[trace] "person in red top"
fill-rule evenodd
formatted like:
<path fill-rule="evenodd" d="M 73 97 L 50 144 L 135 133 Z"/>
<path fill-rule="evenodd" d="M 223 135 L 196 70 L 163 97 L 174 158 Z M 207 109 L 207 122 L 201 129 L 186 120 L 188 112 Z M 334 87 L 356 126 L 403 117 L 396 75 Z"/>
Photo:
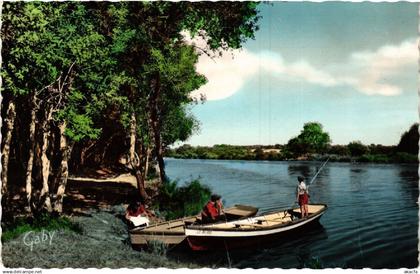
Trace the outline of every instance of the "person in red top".
<path fill-rule="evenodd" d="M 126 218 L 129 219 L 129 217 L 137 217 L 142 215 L 147 216 L 147 214 L 146 210 L 144 206 L 140 201 L 136 201 L 129 204 L 126 211 Z"/>
<path fill-rule="evenodd" d="M 221 196 L 216 194 L 213 194 L 210 199 L 204 207 L 201 213 L 202 221 L 202 223 L 210 223 L 219 221 L 224 216 L 223 205 L 221 200 Z"/>

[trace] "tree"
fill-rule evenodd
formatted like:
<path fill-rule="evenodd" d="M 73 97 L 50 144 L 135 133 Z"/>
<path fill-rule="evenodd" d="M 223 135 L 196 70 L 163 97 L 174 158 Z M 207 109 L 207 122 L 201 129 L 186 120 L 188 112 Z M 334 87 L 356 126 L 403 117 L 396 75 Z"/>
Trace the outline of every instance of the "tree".
<path fill-rule="evenodd" d="M 364 154 L 368 153 L 368 147 L 364 145 L 359 141 L 352 141 L 354 142 L 350 142 L 347 146 L 350 152 L 350 155 L 354 157 L 355 156 L 361 156 Z"/>
<path fill-rule="evenodd" d="M 290 139 L 287 145 L 287 149 L 292 152 L 298 155 L 309 153 L 325 153 L 329 146 L 331 142 L 331 140 L 328 133 L 323 131 L 323 128 L 321 124 L 317 122 L 308 122 L 310 123 L 305 123 L 303 128 L 300 134 L 296 137 Z"/>
<path fill-rule="evenodd" d="M 83 3 L 64 3 L 20 2 L 6 4 L 3 13 L 2 35 L 3 39 L 3 57 L 6 64 L 2 73 L 4 80 L 3 90 L 11 102 L 19 99 L 19 119 L 24 126 L 28 120 L 29 140 L 25 145 L 28 149 L 28 160 L 21 159 L 26 165 L 26 192 L 28 209 L 33 207 L 37 210 L 44 209 L 62 211 L 62 200 L 68 175 L 67 165 L 73 141 L 78 141 L 86 137 L 95 138 L 100 131 L 92 127 L 92 121 L 87 109 L 91 89 L 86 84 L 91 82 L 82 80 L 89 72 L 92 77 L 92 67 L 104 64 L 98 62 L 103 39 L 95 30 L 93 16 Z M 32 180 L 40 180 L 42 187 L 38 201 L 32 201 Z M 52 173 L 51 160 L 61 162 L 57 172 Z M 24 141 L 27 130 L 20 128 L 17 137 Z M 30 119 L 26 117 L 25 108 L 30 108 Z M 33 164 L 37 166 L 35 170 L 40 172 L 33 177 Z M 60 148 L 54 145 L 56 139 L 60 139 Z M 39 148 L 41 153 L 35 155 L 35 147 Z"/>
<path fill-rule="evenodd" d="M 4 128 L 3 141 L 4 191 L 7 191 L 7 168 L 9 159 L 14 159 L 22 164 L 25 184 L 27 205 L 37 210 L 61 211 L 71 156 L 84 160 L 86 151 L 93 145 L 98 144 L 102 160 L 108 156 L 115 157 L 120 155 L 107 155 L 108 148 L 112 142 L 120 142 L 123 151 L 127 153 L 142 196 L 147 199 L 144 184 L 150 162 L 158 162 L 160 181 L 165 181 L 163 152 L 166 147 L 178 140 L 185 140 L 196 131 L 198 123 L 188 110 L 192 101 L 189 94 L 206 82 L 205 77 L 197 73 L 195 68 L 199 53 L 212 54 L 218 49 L 239 48 L 246 39 L 252 38 L 257 26 L 257 3 L 243 2 L 194 3 L 190 2 L 120 2 L 116 3 L 100 2 L 17 2 L 4 4 L 2 29 L 4 66 L 1 73 L 4 80 L 2 92 L 4 96 L 3 105 L 7 105 L 10 110 L 7 117 L 4 110 L 3 116 L 8 127 Z M 183 39 L 183 30 L 206 38 L 207 44 L 204 49 L 186 44 Z M 107 129 L 107 137 L 103 133 L 103 129 Z"/>
<path fill-rule="evenodd" d="M 190 92 L 198 88 L 205 83 L 205 78 L 196 72 L 195 65 L 199 57 L 194 46 L 186 45 L 183 39 L 182 32 L 186 30 L 195 35 L 205 36 L 207 42 L 207 48 L 198 50 L 207 54 L 220 48 L 239 48 L 246 39 L 252 38 L 256 28 L 257 16 L 256 3 L 234 2 L 203 3 L 183 2 L 178 3 L 168 2 L 129 2 L 109 5 L 107 14 L 114 14 L 113 18 L 106 20 L 114 28 L 109 34 L 114 44 L 115 60 L 118 60 L 117 66 L 124 80 L 119 82 L 119 92 L 115 98 L 126 97 L 125 101 L 129 103 L 121 109 L 123 122 L 129 129 L 127 117 L 136 117 L 136 146 L 139 162 L 133 170 L 141 180 L 137 185 L 143 185 L 147 159 L 148 151 L 152 146 L 154 156 L 158 162 L 160 182 L 165 182 L 165 176 L 163 154 L 164 148 L 176 140 L 187 139 L 185 133 L 192 134 L 194 126 L 190 115 L 178 115 L 184 113 L 183 108 L 192 102 L 189 96 Z M 174 117 L 178 120 L 182 118 L 181 124 L 185 126 L 182 132 L 171 125 Z"/>
<path fill-rule="evenodd" d="M 417 153 L 418 155 L 419 147 L 419 125 L 420 124 L 416 123 L 411 126 L 409 130 L 403 133 L 400 140 L 398 145 L 397 146 L 397 151 L 400 152 L 404 152 L 416 155 Z"/>

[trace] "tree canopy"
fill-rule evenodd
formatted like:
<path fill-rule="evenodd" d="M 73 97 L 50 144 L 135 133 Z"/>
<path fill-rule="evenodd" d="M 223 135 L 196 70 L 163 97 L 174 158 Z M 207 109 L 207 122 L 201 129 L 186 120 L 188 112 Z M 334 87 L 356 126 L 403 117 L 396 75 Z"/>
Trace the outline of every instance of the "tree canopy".
<path fill-rule="evenodd" d="M 303 128 L 298 136 L 293 138 L 289 140 L 287 145 L 287 149 L 296 154 L 315 153 L 325 153 L 329 146 L 331 142 L 331 140 L 328 133 L 323 131 L 323 127 L 320 123 L 316 122 L 309 122 L 304 124 Z"/>
<path fill-rule="evenodd" d="M 416 123 L 411 126 L 409 130 L 403 133 L 400 140 L 398 145 L 397 146 L 397 151 L 401 152 L 405 152 L 411 154 L 417 155 L 419 150 L 419 125 L 420 124 Z"/>
<path fill-rule="evenodd" d="M 165 181 L 163 154 L 166 147 L 178 141 L 187 140 L 198 128 L 199 123 L 190 112 L 191 105 L 195 103 L 189 94 L 207 82 L 206 78 L 195 70 L 199 54 L 213 54 L 220 49 L 240 48 L 244 41 L 254 37 L 259 16 L 256 2 L 20 2 L 8 2 L 3 6 L 2 23 L 3 56 L 4 68 L 1 73 L 4 80 L 2 91 L 5 99 L 2 103 L 10 106 L 3 116 L 8 122 L 5 153 L 23 164 L 20 174 L 26 174 L 26 192 L 28 203 L 35 207 L 45 207 L 50 210 L 49 201 L 61 203 L 69 170 L 82 168 L 85 163 L 101 165 L 105 163 L 119 163 L 121 158 L 129 157 L 128 166 L 136 177 L 140 194 L 145 197 L 144 182 L 150 167 L 156 167 L 161 181 Z M 183 32 L 205 38 L 206 44 L 202 49 L 184 42 Z M 9 157 L 2 163 L 7 167 Z"/>

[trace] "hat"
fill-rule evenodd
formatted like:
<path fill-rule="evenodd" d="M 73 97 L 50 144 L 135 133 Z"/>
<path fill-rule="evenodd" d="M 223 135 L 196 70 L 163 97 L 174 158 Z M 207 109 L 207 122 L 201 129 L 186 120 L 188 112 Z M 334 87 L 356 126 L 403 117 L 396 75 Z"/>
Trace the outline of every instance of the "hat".
<path fill-rule="evenodd" d="M 298 176 L 298 181 L 301 182 L 305 180 L 304 177 L 300 176 Z"/>
<path fill-rule="evenodd" d="M 216 194 L 212 194 L 211 197 L 211 201 L 215 202 L 216 201 L 220 199 L 222 197 L 220 195 Z"/>

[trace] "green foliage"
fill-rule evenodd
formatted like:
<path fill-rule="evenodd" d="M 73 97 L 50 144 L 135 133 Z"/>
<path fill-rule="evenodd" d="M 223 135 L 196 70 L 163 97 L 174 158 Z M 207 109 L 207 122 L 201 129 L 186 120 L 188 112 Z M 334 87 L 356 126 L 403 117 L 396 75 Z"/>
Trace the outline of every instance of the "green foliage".
<path fill-rule="evenodd" d="M 177 148 L 173 150 L 167 150 L 167 156 L 170 157 L 181 158 L 204 159 L 219 159 L 223 160 L 232 159 L 255 160 L 257 156 L 256 155 L 256 150 L 253 148 L 243 146 L 239 146 L 227 145 L 223 144 L 221 145 L 215 145 L 212 147 L 204 147 L 200 146 L 196 147 L 193 147 L 189 145 L 184 145 Z"/>
<path fill-rule="evenodd" d="M 166 156 L 170 157 L 188 159 L 221 159 L 244 160 L 264 160 L 273 161 L 296 160 L 297 155 L 288 150 L 287 146 L 278 147 L 266 146 L 242 146 L 216 145 L 212 147 L 194 147 L 187 144 L 174 149 L 168 149 Z M 315 153 L 306 155 L 308 160 L 324 161 L 329 157 L 331 162 L 360 162 L 383 163 L 414 163 L 418 162 L 417 155 L 401 152 L 394 153 L 394 146 L 375 145 L 365 146 L 358 142 L 352 142 L 353 155 L 352 157 L 348 146 L 338 145 L 332 146 L 328 151 L 328 155 Z M 274 148 L 281 151 L 273 151 Z"/>
<path fill-rule="evenodd" d="M 192 114 L 187 111 L 185 107 L 175 108 L 171 109 L 167 116 L 166 123 L 164 123 L 161 133 L 165 144 L 172 144 L 178 141 L 185 141 L 194 133 L 198 131 L 199 123 Z"/>
<path fill-rule="evenodd" d="M 3 226 L 2 236 L 1 238 L 2 242 L 8 241 L 17 237 L 20 235 L 30 231 L 40 231 L 45 230 L 49 231 L 56 230 L 69 230 L 74 231 L 78 233 L 82 233 L 81 227 L 76 223 L 71 222 L 67 217 L 62 216 L 60 217 L 56 216 L 52 216 L 45 213 L 35 218 L 17 218 L 13 223 Z"/>
<path fill-rule="evenodd" d="M 210 49 L 227 48 L 240 48 L 244 41 L 250 38 L 254 39 L 254 34 L 258 27 L 257 23 L 259 18 L 257 7 L 259 2 L 222 2 L 192 2 L 187 4 L 183 7 L 185 11 L 185 17 L 181 24 L 182 28 L 190 31 L 193 35 L 198 35 L 202 36 L 206 39 Z"/>
<path fill-rule="evenodd" d="M 360 141 L 353 141 L 348 144 L 347 147 L 349 151 L 351 156 L 361 156 L 369 152 L 369 148 L 361 143 Z"/>
<path fill-rule="evenodd" d="M 417 155 L 419 150 L 419 144 L 418 146 L 419 140 L 419 125 L 420 124 L 416 123 L 412 125 L 408 131 L 404 132 L 404 134 L 402 135 L 398 145 L 397 146 L 397 151 L 400 152 L 411 153 L 409 154 Z"/>
<path fill-rule="evenodd" d="M 166 256 L 168 250 L 168 246 L 164 243 L 158 240 L 152 240 L 147 242 L 147 251 L 152 254 L 159 256 Z"/>
<path fill-rule="evenodd" d="M 342 155 L 350 155 L 350 151 L 346 145 L 331 145 L 329 149 L 328 148 L 328 152 L 329 154 Z"/>
<path fill-rule="evenodd" d="M 41 110 L 45 110 L 51 104 L 56 111 L 55 120 L 67 120 L 68 126 L 66 133 L 72 140 L 79 141 L 84 138 L 96 138 L 101 131 L 93 127 L 92 114 L 88 110 L 97 108 L 91 105 L 95 101 L 90 99 L 94 93 L 102 91 L 96 83 L 103 82 L 102 66 L 106 63 L 105 56 L 107 52 L 105 37 L 97 31 L 97 18 L 94 11 L 88 8 L 88 4 L 72 2 L 15 2 L 6 5 L 3 14 L 4 21 L 2 26 L 3 48 L 3 59 L 7 66 L 2 72 L 5 83 L 3 90 L 6 94 L 17 96 L 28 95 L 36 92 L 38 99 L 42 100 Z"/>
<path fill-rule="evenodd" d="M 418 163 L 419 161 L 418 156 L 410 153 L 402 152 L 396 152 L 392 157 L 392 161 L 398 163 Z"/>
<path fill-rule="evenodd" d="M 323 128 L 321 124 L 317 122 L 309 122 L 304 124 L 304 126 L 301 132 L 297 137 L 290 139 L 287 145 L 287 149 L 292 152 L 296 155 L 299 155 L 307 153 L 325 153 L 327 150 L 331 142 L 331 140 L 328 133 L 323 131 Z"/>
<path fill-rule="evenodd" d="M 177 181 L 169 182 L 165 183 L 161 188 L 157 206 L 160 212 L 164 215 L 167 220 L 174 219 L 197 214 L 201 211 L 202 208 L 209 199 L 211 194 L 209 187 L 202 185 L 198 179 L 196 179 L 188 183 L 184 186 L 179 187 Z"/>
<path fill-rule="evenodd" d="M 379 154 L 364 154 L 357 159 L 358 162 L 367 162 L 384 163 L 389 163 L 391 159 L 387 155 Z"/>

